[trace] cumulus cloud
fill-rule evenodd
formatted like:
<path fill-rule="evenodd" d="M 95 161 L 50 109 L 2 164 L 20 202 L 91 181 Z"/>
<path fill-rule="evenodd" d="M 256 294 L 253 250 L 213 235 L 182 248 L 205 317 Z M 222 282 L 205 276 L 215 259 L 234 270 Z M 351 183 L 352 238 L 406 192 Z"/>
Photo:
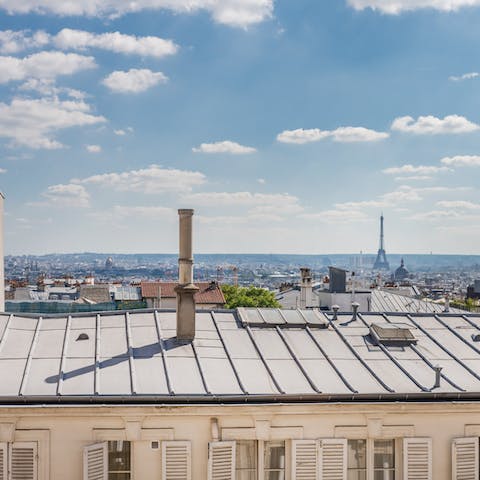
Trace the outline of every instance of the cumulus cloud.
<path fill-rule="evenodd" d="M 441 163 L 445 165 L 458 167 L 462 167 L 464 166 L 468 167 L 472 167 L 480 166 L 480 156 L 476 155 L 460 155 L 456 156 L 450 157 L 445 157 L 441 159 Z"/>
<path fill-rule="evenodd" d="M 30 78 L 52 79 L 62 75 L 71 75 L 80 71 L 95 68 L 96 64 L 94 58 L 72 53 L 66 53 L 55 51 L 44 51 L 22 58 L 18 58 L 10 56 L 0 56 L 0 84 L 15 81 L 19 81 Z"/>
<path fill-rule="evenodd" d="M 184 196 L 183 201 L 202 206 L 248 206 L 273 205 L 280 209 L 287 204 L 297 204 L 299 200 L 297 197 L 287 194 L 269 194 L 253 193 L 246 191 L 241 192 L 209 192 L 197 193 Z"/>
<path fill-rule="evenodd" d="M 456 11 L 463 7 L 480 6 L 480 0 L 348 0 L 348 4 L 357 10 L 363 10 L 368 8 L 379 11 L 386 14 L 399 14 L 406 11 L 410 11 L 428 8 L 443 11 Z"/>
<path fill-rule="evenodd" d="M 90 195 L 82 185 L 72 184 L 56 184 L 48 187 L 46 191 L 41 194 L 48 201 L 36 205 L 44 205 L 64 207 L 74 207 L 85 208 L 90 206 Z"/>
<path fill-rule="evenodd" d="M 86 145 L 86 150 L 90 153 L 101 153 L 102 149 L 103 148 L 99 145 Z"/>
<path fill-rule="evenodd" d="M 131 69 L 128 71 L 114 71 L 103 80 L 102 83 L 113 92 L 120 93 L 139 93 L 147 90 L 155 86 L 160 83 L 165 83 L 169 79 L 161 72 L 154 72 L 148 69 Z"/>
<path fill-rule="evenodd" d="M 206 178 L 203 174 L 199 172 L 175 169 L 166 169 L 156 165 L 152 165 L 146 168 L 117 173 L 111 173 L 94 175 L 83 179 L 73 179 L 70 183 L 98 186 L 124 192 L 139 192 L 149 194 L 159 194 L 167 192 L 187 192 L 191 191 L 193 187 L 205 184 Z"/>
<path fill-rule="evenodd" d="M 450 75 L 449 80 L 456 82 L 472 79 L 473 79 L 479 76 L 480 74 L 477 72 L 469 72 L 471 73 L 466 73 L 459 76 L 451 76 Z"/>
<path fill-rule="evenodd" d="M 382 170 L 383 173 L 389 175 L 419 175 L 413 179 L 425 179 L 425 175 L 429 178 L 428 176 L 433 174 L 452 171 L 449 167 L 427 166 L 421 165 L 415 166 L 410 164 L 406 164 L 399 167 L 392 167 Z M 408 177 L 411 179 L 413 177 Z"/>
<path fill-rule="evenodd" d="M 443 119 L 431 116 L 421 116 L 416 120 L 410 116 L 399 117 L 394 120 L 391 127 L 392 130 L 397 131 L 416 134 L 426 134 L 430 135 L 445 134 L 455 134 L 472 132 L 480 129 L 480 126 L 459 115 L 451 115 L 445 116 Z"/>
<path fill-rule="evenodd" d="M 380 132 L 362 127 L 340 127 L 332 131 L 316 129 L 306 129 L 286 130 L 277 135 L 277 141 L 284 143 L 302 144 L 319 141 L 327 138 L 331 138 L 336 142 L 346 143 L 361 142 L 373 142 L 388 138 L 389 134 L 385 132 Z"/>
<path fill-rule="evenodd" d="M 33 91 L 38 93 L 44 96 L 55 96 L 66 95 L 72 98 L 80 100 L 85 98 L 87 94 L 79 90 L 65 87 L 59 87 L 55 85 L 54 79 L 48 78 L 30 78 L 18 87 L 18 90 L 23 91 Z"/>
<path fill-rule="evenodd" d="M 257 151 L 255 148 L 243 145 L 227 140 L 211 143 L 203 143 L 198 147 L 191 148 L 194 153 L 218 153 L 241 154 L 248 154 L 253 153 Z"/>
<path fill-rule="evenodd" d="M 272 16 L 273 10 L 273 0 L 223 0 L 219 1 L 205 0 L 139 0 L 132 2 L 113 0 L 77 0 L 73 1 L 31 0 L 1 0 L 0 7 L 10 13 L 22 13 L 53 14 L 65 16 L 70 15 L 77 15 L 107 17 L 117 17 L 128 13 L 149 10 L 167 9 L 179 13 L 191 13 L 201 10 L 207 10 L 216 22 L 236 27 L 246 28 L 251 25 L 259 23 Z"/>
<path fill-rule="evenodd" d="M 50 37 L 45 31 L 38 31 L 34 33 L 25 30 L 19 31 L 5 30 L 7 31 L 0 31 L 0 53 L 8 55 L 18 53 L 26 49 L 39 48 L 46 46 L 50 42 Z"/>
<path fill-rule="evenodd" d="M 63 102 L 57 98 L 29 99 L 15 97 L 10 104 L 0 103 L 0 137 L 10 138 L 14 144 L 37 149 L 52 149 L 61 148 L 62 144 L 54 138 L 54 133 L 59 130 L 74 127 L 79 127 L 106 122 L 105 117 L 93 115 L 90 111 L 90 106 L 83 101 L 68 100 Z"/>
<path fill-rule="evenodd" d="M 333 210 L 325 210 L 313 213 L 306 213 L 301 215 L 301 219 L 302 218 L 309 220 L 319 221 L 327 223 L 340 223 L 363 222 L 369 220 L 370 217 L 365 213 L 358 210 Z"/>

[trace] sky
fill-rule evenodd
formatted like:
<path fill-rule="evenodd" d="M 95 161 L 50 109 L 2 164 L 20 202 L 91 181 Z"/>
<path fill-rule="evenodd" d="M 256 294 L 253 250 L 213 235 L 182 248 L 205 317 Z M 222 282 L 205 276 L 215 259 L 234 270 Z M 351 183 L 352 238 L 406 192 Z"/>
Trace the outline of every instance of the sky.
<path fill-rule="evenodd" d="M 378 248 L 380 214 L 384 212 L 386 253 L 480 254 L 480 59 L 480 0 L 139 0 L 132 2 L 113 0 L 0 0 L 0 187 L 5 196 L 5 253 L 10 254 L 38 254 L 58 252 L 175 253 L 178 247 L 178 208 L 194 208 L 194 245 L 198 253 L 375 253 Z"/>

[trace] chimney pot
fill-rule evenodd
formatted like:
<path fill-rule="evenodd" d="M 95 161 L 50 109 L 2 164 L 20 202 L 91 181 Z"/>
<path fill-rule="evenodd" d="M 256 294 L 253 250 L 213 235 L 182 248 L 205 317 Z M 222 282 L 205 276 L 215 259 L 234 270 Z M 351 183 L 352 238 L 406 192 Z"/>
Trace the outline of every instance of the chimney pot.
<path fill-rule="evenodd" d="M 332 320 L 336 321 L 338 317 L 337 316 L 338 312 L 340 307 L 337 305 L 332 305 L 332 309 L 334 313 Z"/>
<path fill-rule="evenodd" d="M 358 319 L 357 318 L 358 310 L 360 306 L 361 305 L 357 302 L 354 302 L 353 304 L 352 302 L 353 319 L 354 320 Z"/>

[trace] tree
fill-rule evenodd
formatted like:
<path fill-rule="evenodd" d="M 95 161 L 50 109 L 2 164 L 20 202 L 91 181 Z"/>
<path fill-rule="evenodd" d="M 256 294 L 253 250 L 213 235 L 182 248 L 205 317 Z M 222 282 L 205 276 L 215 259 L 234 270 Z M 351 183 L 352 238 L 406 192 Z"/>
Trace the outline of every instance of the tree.
<path fill-rule="evenodd" d="M 281 308 L 281 305 L 276 301 L 274 293 L 262 288 L 252 287 L 254 286 L 246 287 L 241 287 L 230 285 L 222 285 L 221 288 L 226 301 L 225 308 L 232 309 L 239 307 L 253 307 L 276 308 Z"/>

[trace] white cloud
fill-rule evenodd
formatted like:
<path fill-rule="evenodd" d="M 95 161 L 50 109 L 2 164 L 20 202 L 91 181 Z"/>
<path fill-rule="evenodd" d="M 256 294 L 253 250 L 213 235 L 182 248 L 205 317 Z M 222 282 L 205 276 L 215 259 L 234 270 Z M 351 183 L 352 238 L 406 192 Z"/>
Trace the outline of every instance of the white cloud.
<path fill-rule="evenodd" d="M 464 166 L 468 167 L 473 166 L 473 167 L 480 166 L 480 156 L 476 155 L 459 155 L 457 156 L 449 157 L 445 157 L 441 159 L 441 163 L 445 165 L 458 167 L 462 167 Z"/>
<path fill-rule="evenodd" d="M 101 153 L 102 149 L 103 148 L 99 145 L 86 145 L 86 150 L 90 153 Z"/>
<path fill-rule="evenodd" d="M 54 79 L 50 79 L 44 78 L 40 79 L 36 78 L 30 78 L 17 88 L 21 91 L 33 91 L 38 93 L 44 96 L 58 96 L 64 94 L 72 98 L 80 100 L 86 98 L 87 94 L 82 91 L 65 87 L 57 87 L 55 84 Z"/>
<path fill-rule="evenodd" d="M 466 73 L 459 76 L 451 76 L 450 75 L 449 80 L 456 82 L 477 78 L 480 74 L 477 72 L 469 72 L 471 73 Z"/>
<path fill-rule="evenodd" d="M 168 78 L 161 72 L 154 72 L 148 69 L 131 69 L 128 71 L 114 71 L 103 80 L 102 83 L 111 90 L 118 93 L 139 93 L 147 90 L 158 84 L 167 82 Z"/>
<path fill-rule="evenodd" d="M 53 79 L 61 75 L 71 75 L 80 71 L 95 68 L 96 65 L 93 57 L 89 57 L 72 53 L 66 53 L 55 51 L 44 51 L 26 57 L 22 59 L 10 56 L 0 56 L 0 84 L 15 81 L 19 81 L 30 78 L 47 79 Z"/>
<path fill-rule="evenodd" d="M 410 116 L 399 117 L 394 120 L 391 127 L 391 130 L 416 134 L 427 134 L 431 135 L 444 134 L 449 134 L 468 133 L 480 129 L 480 126 L 459 115 L 451 115 L 445 116 L 443 119 L 431 116 L 421 116 L 416 120 Z"/>
<path fill-rule="evenodd" d="M 82 185 L 72 184 L 56 184 L 48 187 L 46 191 L 42 193 L 42 196 L 47 199 L 47 203 L 43 203 L 36 204 L 44 206 L 47 205 L 51 206 L 68 207 L 78 207 L 85 208 L 90 206 L 90 196 L 86 190 Z"/>
<path fill-rule="evenodd" d="M 258 183 L 263 185 L 266 184 L 266 180 L 262 178 L 258 178 L 257 181 Z"/>
<path fill-rule="evenodd" d="M 7 172 L 7 170 L 3 168 L 0 168 L 0 174 L 8 173 Z"/>
<path fill-rule="evenodd" d="M 463 7 L 480 6 L 480 0 L 348 0 L 348 4 L 357 10 L 362 10 L 368 8 L 379 11 L 386 14 L 399 14 L 405 11 L 410 11 L 427 8 L 443 11 L 456 11 Z"/>
<path fill-rule="evenodd" d="M 257 151 L 254 147 L 244 146 L 232 141 L 227 140 L 211 143 L 203 143 L 198 147 L 191 148 L 194 153 L 218 153 L 241 154 L 248 154 L 253 153 Z"/>
<path fill-rule="evenodd" d="M 37 0 L 2 0 L 0 7 L 10 13 L 31 13 L 65 15 L 78 15 L 108 17 L 115 17 L 132 12 L 147 10 L 167 9 L 179 13 L 192 13 L 202 9 L 209 12 L 216 22 L 242 28 L 261 22 L 272 16 L 273 10 L 273 0 L 139 0 L 132 2 L 113 0 L 79 0 L 71 1 Z"/>
<path fill-rule="evenodd" d="M 45 31 L 38 31 L 32 34 L 28 30 L 18 31 L 7 30 L 5 31 L 0 31 L 0 53 L 9 55 L 17 53 L 27 49 L 43 47 L 49 43 L 50 37 Z"/>
<path fill-rule="evenodd" d="M 113 32 L 97 34 L 81 30 L 76 30 L 65 28 L 58 33 L 52 40 L 54 45 L 58 48 L 65 50 L 71 49 L 78 50 L 82 50 L 88 48 L 99 48 L 117 53 L 130 54 L 134 54 L 144 56 L 151 56 L 159 58 L 169 55 L 175 54 L 178 50 L 178 46 L 172 41 L 153 36 L 139 37 L 132 35 L 123 34 L 119 32 Z"/>
<path fill-rule="evenodd" d="M 314 213 L 306 213 L 301 215 L 301 218 L 308 219 L 306 220 L 321 221 L 327 223 L 340 223 L 363 222 L 368 220 L 371 218 L 366 214 L 358 210 L 327 210 L 321 211 Z"/>
<path fill-rule="evenodd" d="M 389 137 L 389 134 L 385 132 L 380 132 L 362 127 L 340 127 L 332 131 L 316 129 L 306 129 L 286 130 L 277 135 L 277 141 L 284 143 L 302 144 L 319 141 L 327 138 L 331 138 L 336 142 L 346 143 L 361 142 L 372 142 L 381 140 Z"/>
<path fill-rule="evenodd" d="M 0 103 L 0 137 L 10 138 L 15 144 L 37 149 L 52 149 L 61 148 L 62 144 L 53 138 L 54 132 L 62 129 L 96 124 L 106 122 L 105 118 L 91 114 L 89 105 L 82 101 L 71 100 L 67 101 L 62 101 L 57 98 L 41 99 L 26 99 L 15 97 L 10 104 Z"/>
<path fill-rule="evenodd" d="M 434 177 L 426 175 L 411 175 L 407 176 L 403 176 L 395 177 L 394 180 L 396 181 L 400 181 L 404 182 L 409 181 L 423 181 L 432 180 Z"/>
<path fill-rule="evenodd" d="M 116 129 L 114 130 L 114 134 L 118 136 L 124 136 L 130 133 L 133 133 L 134 129 L 132 127 L 128 127 L 124 129 Z"/>
<path fill-rule="evenodd" d="M 432 175 L 437 173 L 448 172 L 452 171 L 449 167 L 427 166 L 421 165 L 415 166 L 410 164 L 406 164 L 399 167 L 392 167 L 382 170 L 383 173 L 390 175 L 406 175 L 417 174 L 421 176 L 424 175 Z M 420 177 L 423 179 L 426 177 Z"/>
<path fill-rule="evenodd" d="M 183 201 L 189 203 L 202 206 L 246 206 L 251 207 L 255 206 L 268 205 L 274 206 L 279 210 L 288 205 L 297 204 L 299 201 L 297 197 L 287 194 L 269 194 L 253 193 L 246 191 L 241 192 L 208 192 L 191 194 L 183 197 Z"/>
<path fill-rule="evenodd" d="M 451 201 L 441 201 L 437 202 L 437 206 L 444 208 L 456 209 L 465 210 L 480 210 L 480 204 L 474 203 L 469 201 L 459 200 L 455 200 Z"/>
<path fill-rule="evenodd" d="M 94 185 L 124 192 L 137 192 L 149 194 L 159 194 L 167 192 L 189 192 L 193 187 L 204 184 L 206 180 L 205 176 L 201 172 L 173 169 L 166 169 L 156 165 L 152 165 L 144 169 L 134 170 L 118 173 L 111 173 L 94 175 L 83 179 L 75 179 L 70 182 L 77 184 L 85 184 Z"/>

